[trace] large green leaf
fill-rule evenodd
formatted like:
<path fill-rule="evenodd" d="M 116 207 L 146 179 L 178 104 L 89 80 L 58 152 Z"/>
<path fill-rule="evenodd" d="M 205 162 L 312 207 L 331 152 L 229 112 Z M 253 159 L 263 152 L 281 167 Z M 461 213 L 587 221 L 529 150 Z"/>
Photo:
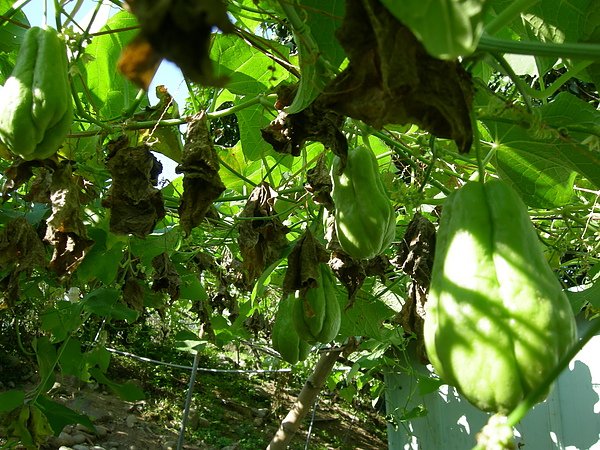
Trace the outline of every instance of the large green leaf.
<path fill-rule="evenodd" d="M 25 392 L 20 390 L 11 390 L 4 392 L 0 393 L 0 413 L 9 412 L 24 404 Z"/>
<path fill-rule="evenodd" d="M 84 65 L 85 80 L 88 92 L 91 97 L 90 101 L 102 119 L 118 118 L 124 109 L 128 107 L 136 98 L 139 89 L 116 70 L 118 60 L 124 47 L 137 35 L 138 20 L 130 13 L 121 11 L 109 19 L 101 31 L 106 33 L 96 35 L 85 52 L 89 61 Z"/>
<path fill-rule="evenodd" d="M 507 181 L 516 189 L 527 204 L 533 207 L 553 207 L 568 204 L 573 199 L 573 186 L 575 178 L 575 173 L 563 156 L 563 152 L 568 151 L 574 144 L 566 144 L 556 139 L 544 141 L 540 140 L 534 140 L 527 130 L 517 125 L 496 122 L 488 126 L 496 147 L 495 162 L 496 168 L 503 179 Z"/>
<path fill-rule="evenodd" d="M 29 25 L 29 21 L 22 11 L 18 11 L 11 17 L 11 21 L 5 21 L 0 27 L 0 84 L 4 84 L 13 69 L 17 54 L 24 36 L 26 29 L 20 26 L 16 25 L 13 21 L 20 23 L 24 25 Z M 13 0 L 0 0 L 0 10 L 3 16 L 9 10 L 14 2 Z"/>
<path fill-rule="evenodd" d="M 82 301 L 83 306 L 86 311 L 93 314 L 110 319 L 125 320 L 131 323 L 138 317 L 138 313 L 119 301 L 121 295 L 120 291 L 114 288 L 102 287 L 91 292 L 84 297 Z"/>
<path fill-rule="evenodd" d="M 46 417 L 51 428 L 57 437 L 66 425 L 75 424 L 81 424 L 92 430 L 96 429 L 88 417 L 80 414 L 61 404 L 53 401 L 44 396 L 38 396 L 35 403 Z"/>
<path fill-rule="evenodd" d="M 237 113 L 238 125 L 240 133 L 240 142 L 245 158 L 249 161 L 255 161 L 259 160 L 268 154 L 273 154 L 274 152 L 270 144 L 265 141 L 262 137 L 261 130 L 269 124 L 271 119 L 262 105 L 259 104 L 242 110 Z"/>
<path fill-rule="evenodd" d="M 443 59 L 451 59 L 470 54 L 475 50 L 483 27 L 482 19 L 487 0 L 431 0 L 427 1 L 417 0 L 382 0 L 382 2 L 393 15 L 404 24 L 409 27 L 415 36 L 420 40 L 431 55 Z"/>
<path fill-rule="evenodd" d="M 250 45 L 245 41 L 234 35 L 216 34 L 213 39 L 210 56 L 214 63 L 215 77 L 228 77 L 227 87 L 233 94 L 254 96 L 269 90 L 288 77 L 288 73 L 268 56 Z M 273 43 L 279 52 L 286 56 L 289 52 L 288 48 Z"/>

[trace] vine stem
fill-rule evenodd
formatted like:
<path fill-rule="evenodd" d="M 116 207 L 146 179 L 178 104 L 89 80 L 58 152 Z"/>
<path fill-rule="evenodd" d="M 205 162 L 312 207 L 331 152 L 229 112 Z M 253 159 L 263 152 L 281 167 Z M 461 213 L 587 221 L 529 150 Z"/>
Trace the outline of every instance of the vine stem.
<path fill-rule="evenodd" d="M 584 334 L 570 349 L 563 357 L 543 381 L 523 399 L 511 413 L 507 416 L 507 425 L 514 428 L 526 415 L 531 408 L 539 402 L 541 397 L 545 394 L 555 380 L 568 365 L 570 362 L 589 341 L 593 337 L 600 332 L 600 319 L 595 319 L 588 330 Z M 485 450 L 484 446 L 478 445 L 471 450 Z"/>
<path fill-rule="evenodd" d="M 266 448 L 268 450 L 285 450 L 299 427 L 303 419 L 308 413 L 318 394 L 322 388 L 325 382 L 327 377 L 332 370 L 339 356 L 341 348 L 334 348 L 321 356 L 315 367 L 313 372 L 306 382 L 293 406 L 281 423 L 277 431 L 271 441 Z"/>
<path fill-rule="evenodd" d="M 600 55 L 600 44 L 590 43 L 560 43 L 529 41 L 515 41 L 497 38 L 485 34 L 481 36 L 477 50 L 493 53 L 503 53 L 527 55 L 555 57 L 566 57 L 593 60 L 598 59 Z"/>

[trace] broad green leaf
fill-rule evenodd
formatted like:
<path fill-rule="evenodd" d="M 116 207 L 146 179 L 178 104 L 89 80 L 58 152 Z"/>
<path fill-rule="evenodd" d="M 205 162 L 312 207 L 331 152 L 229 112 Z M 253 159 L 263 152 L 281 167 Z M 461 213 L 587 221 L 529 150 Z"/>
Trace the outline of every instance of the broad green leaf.
<path fill-rule="evenodd" d="M 40 384 L 40 390 L 43 392 L 47 392 L 53 385 L 55 381 L 54 371 L 57 360 L 57 354 L 54 346 L 47 337 L 36 338 L 33 344 L 35 351 L 38 365 Z"/>
<path fill-rule="evenodd" d="M 25 397 L 25 392 L 20 390 L 12 390 L 0 393 L 0 413 L 10 412 L 23 404 Z"/>
<path fill-rule="evenodd" d="M 63 343 L 59 351 L 59 363 L 62 374 L 74 376 L 78 378 L 85 379 L 83 371 L 84 371 L 84 362 L 81 350 L 81 345 L 80 341 L 74 338 L 71 338 Z"/>
<path fill-rule="evenodd" d="M 288 78 L 288 73 L 268 56 L 250 45 L 242 39 L 234 35 L 215 34 L 213 40 L 210 56 L 214 62 L 213 66 L 216 78 L 224 76 L 228 78 L 227 89 L 233 93 L 240 95 L 254 96 L 274 88 L 282 81 Z M 276 50 L 286 57 L 289 51 L 286 47 L 272 43 Z"/>
<path fill-rule="evenodd" d="M 443 59 L 452 59 L 471 54 L 476 48 L 483 26 L 482 19 L 487 0 L 431 0 L 427 1 L 415 0 L 382 0 L 382 2 L 393 15 L 401 22 L 410 28 L 414 35 L 421 41 L 428 52 L 433 56 Z"/>
<path fill-rule="evenodd" d="M 310 29 L 312 35 L 318 46 L 320 53 L 328 62 L 334 68 L 338 68 L 346 57 L 346 55 L 335 35 L 335 33 L 341 24 L 345 11 L 345 0 L 330 0 L 325 2 L 321 0 L 300 0 L 299 7 L 306 16 L 306 23 Z"/>
<path fill-rule="evenodd" d="M 238 121 L 238 125 L 240 132 L 240 143 L 246 160 L 251 161 L 257 161 L 266 155 L 274 152 L 270 144 L 262 138 L 261 129 L 267 126 L 271 120 L 270 116 L 263 106 L 259 104 L 242 110 L 236 113 Z"/>
<path fill-rule="evenodd" d="M 66 301 L 58 301 L 55 305 L 46 311 L 41 316 L 41 329 L 52 333 L 52 342 L 55 343 L 61 342 L 66 339 L 69 335 L 80 327 L 83 322 L 83 318 L 81 316 L 82 308 L 79 303 L 73 303 Z"/>
<path fill-rule="evenodd" d="M 90 102 L 99 113 L 102 119 L 107 119 L 119 117 L 124 109 L 134 102 L 139 89 L 116 70 L 118 60 L 124 47 L 137 35 L 138 22 L 134 15 L 125 11 L 121 11 L 109 19 L 101 31 L 109 33 L 95 36 L 85 52 L 89 60 L 84 67 L 84 78 L 86 82 L 87 89 L 92 97 Z"/>
<path fill-rule="evenodd" d="M 596 136 L 600 135 L 600 112 L 591 105 L 569 93 L 563 91 L 552 102 L 541 108 L 543 121 L 563 134 L 562 140 L 568 142 L 571 136 L 578 141 L 585 141 L 591 134 Z M 557 147 L 563 159 L 569 163 L 572 168 L 585 177 L 600 190 L 600 153 L 597 148 L 590 149 L 587 145 L 572 141 L 572 145 L 562 145 Z M 575 126 L 578 131 L 569 131 L 568 126 Z"/>
<path fill-rule="evenodd" d="M 114 382 L 106 377 L 106 375 L 100 370 L 96 368 L 91 368 L 90 372 L 95 379 L 100 383 L 105 385 L 115 393 L 122 399 L 126 401 L 133 402 L 145 399 L 144 391 L 141 389 L 131 381 L 121 384 Z"/>
<path fill-rule="evenodd" d="M 89 235 L 96 242 L 93 246 L 77 269 L 77 274 L 81 282 L 88 282 L 97 278 L 105 284 L 110 284 L 115 280 L 120 263 L 121 263 L 123 250 L 123 242 L 119 241 L 111 242 L 107 242 L 108 234 L 105 230 L 98 228 L 89 229 Z"/>
<path fill-rule="evenodd" d="M 512 185 L 528 205 L 541 208 L 561 206 L 570 203 L 573 198 L 573 186 L 576 174 L 562 155 L 571 148 L 574 144 L 564 144 L 557 139 L 544 141 L 540 140 L 534 140 L 527 130 L 516 125 L 511 125 L 497 122 L 488 126 L 496 147 L 494 163 L 501 177 Z"/>
<path fill-rule="evenodd" d="M 105 287 L 101 287 L 89 293 L 83 298 L 82 303 L 86 312 L 110 319 L 125 320 L 131 323 L 136 320 L 138 316 L 138 312 L 129 308 L 124 304 L 119 301 L 121 295 L 120 291 L 114 288 Z"/>
<path fill-rule="evenodd" d="M 152 258 L 164 252 L 171 252 L 178 247 L 181 236 L 180 232 L 173 230 L 169 230 L 162 233 L 154 233 L 144 239 L 132 237 L 130 243 L 130 249 L 133 254 L 141 259 L 143 264 L 148 267 L 151 267 Z"/>
<path fill-rule="evenodd" d="M 15 21 L 24 25 L 29 25 L 29 21 L 22 11 L 18 11 L 11 17 L 11 21 L 6 21 L 0 26 L 0 84 L 2 86 L 12 71 L 14 67 L 18 51 L 20 48 L 23 37 L 27 30 L 23 27 L 19 26 L 12 22 Z M 0 0 L 0 10 L 3 16 L 9 10 L 14 2 L 13 0 Z"/>
<path fill-rule="evenodd" d="M 295 41 L 298 47 L 300 74 L 300 80 L 293 102 L 285 109 L 287 113 L 291 114 L 300 112 L 313 102 L 333 77 L 333 69 L 337 68 L 345 58 L 345 53 L 335 37 L 335 30 L 340 26 L 344 11 L 344 2 L 340 0 L 325 2 L 313 0 L 305 0 L 296 6 L 288 6 L 289 10 L 300 20 L 305 16 L 305 20 L 300 30 L 293 28 Z M 294 24 L 294 20 L 289 20 L 290 24 Z"/>
<path fill-rule="evenodd" d="M 66 425 L 75 424 L 80 424 L 85 426 L 91 430 L 95 429 L 94 425 L 87 416 L 80 414 L 65 406 L 59 403 L 55 402 L 44 396 L 39 396 L 36 400 L 35 404 L 46 417 L 51 428 L 57 437 Z"/>
<path fill-rule="evenodd" d="M 181 276 L 180 294 L 180 298 L 184 299 L 188 299 L 194 301 L 201 301 L 206 300 L 208 296 L 198 277 L 198 275 L 194 273 L 189 273 Z"/>
<path fill-rule="evenodd" d="M 345 311 L 342 317 L 342 323 L 338 339 L 342 339 L 352 336 L 361 336 L 370 337 L 377 340 L 385 341 L 386 331 L 383 327 L 383 321 L 393 316 L 395 312 L 379 299 L 360 291 L 352 307 Z M 343 312 L 346 306 L 346 297 L 337 295 Z"/>
<path fill-rule="evenodd" d="M 600 278 L 597 278 L 590 286 L 586 286 L 585 289 L 577 290 L 572 290 L 566 291 L 567 297 L 569 298 L 575 314 L 579 313 L 579 312 L 586 303 L 590 303 L 594 308 L 600 308 Z"/>

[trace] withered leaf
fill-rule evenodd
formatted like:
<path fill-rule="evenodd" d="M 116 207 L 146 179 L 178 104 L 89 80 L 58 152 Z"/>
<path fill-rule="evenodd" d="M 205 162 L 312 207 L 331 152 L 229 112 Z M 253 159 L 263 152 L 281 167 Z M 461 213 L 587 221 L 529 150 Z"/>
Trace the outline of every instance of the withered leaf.
<path fill-rule="evenodd" d="M 315 166 L 307 171 L 307 181 L 305 185 L 306 191 L 312 194 L 314 202 L 316 203 L 324 205 L 327 209 L 332 210 L 334 206 L 332 196 L 331 198 L 332 182 L 329 169 L 326 163 L 324 154 L 321 154 L 319 157 Z"/>
<path fill-rule="evenodd" d="M 123 299 L 128 306 L 136 311 L 140 312 L 143 310 L 144 298 L 144 290 L 142 286 L 139 281 L 132 277 L 129 277 L 125 282 L 122 287 Z"/>
<path fill-rule="evenodd" d="M 226 188 L 219 175 L 219 162 L 210 137 L 206 116 L 202 113 L 193 117 L 188 126 L 183 152 L 182 163 L 176 167 L 176 173 L 184 173 L 183 184 L 184 190 L 179 208 L 180 224 L 186 234 L 190 233 L 193 228 L 199 225 L 206 216 L 212 204 L 222 193 Z"/>
<path fill-rule="evenodd" d="M 155 186 L 158 182 L 158 177 L 163 167 L 146 146 L 128 147 L 126 140 L 119 140 L 108 145 L 110 149 L 107 161 L 107 167 L 111 174 L 112 183 L 106 198 L 102 201 L 102 205 L 110 209 L 110 231 L 117 234 L 132 234 L 139 237 L 144 237 L 152 232 L 157 222 L 165 216 L 165 212 L 162 194 Z"/>
<path fill-rule="evenodd" d="M 261 274 L 266 267 L 280 257 L 281 251 L 287 244 L 286 235 L 288 231 L 276 214 L 273 207 L 277 194 L 266 182 L 254 188 L 243 210 L 239 216 L 239 233 L 238 242 L 243 260 L 243 268 L 246 275 L 246 280 L 250 284 Z"/>
<path fill-rule="evenodd" d="M 23 217 L 19 217 L 9 221 L 4 229 L 0 233 L 0 271 L 13 270 L 16 272 L 27 271 L 36 267 L 41 267 L 45 266 L 45 250 L 42 242 L 36 231 L 30 223 Z"/>
<path fill-rule="evenodd" d="M 137 35 L 123 50 L 117 64 L 119 71 L 127 78 L 141 88 L 148 89 L 157 70 L 162 60 L 161 54 L 157 53 L 144 35 Z"/>
<path fill-rule="evenodd" d="M 294 156 L 299 156 L 303 145 L 309 141 L 321 142 L 326 148 L 330 148 L 333 152 L 345 161 L 347 154 L 347 141 L 341 130 L 345 118 L 337 112 L 324 108 L 320 102 L 314 102 L 299 113 L 289 114 L 283 110 L 291 100 L 287 89 L 283 89 L 278 92 L 279 96 L 276 106 L 281 109 L 275 119 L 266 127 L 261 130 L 262 138 L 272 145 L 273 149 L 277 152 Z"/>
<path fill-rule="evenodd" d="M 288 257 L 288 267 L 285 274 L 283 284 L 283 291 L 284 295 L 298 290 L 305 290 L 312 287 L 316 287 L 316 281 L 319 275 L 319 264 L 328 262 L 329 258 L 329 254 L 323 245 L 317 241 L 309 230 L 306 230 L 302 237 L 298 240 Z"/>
<path fill-rule="evenodd" d="M 421 362 L 428 363 L 423 340 L 423 329 L 425 314 L 425 305 L 429 288 L 435 248 L 435 239 L 436 235 L 435 226 L 420 213 L 416 213 L 408 226 L 401 243 L 397 257 L 391 263 L 404 271 L 412 279 L 406 299 L 398 318 L 406 334 L 414 334 L 416 338 L 416 350 Z"/>
<path fill-rule="evenodd" d="M 430 281 L 435 249 L 435 238 L 436 234 L 435 227 L 427 218 L 417 212 L 409 223 L 399 247 L 398 255 L 392 262 L 418 283 L 428 289 Z"/>
<path fill-rule="evenodd" d="M 60 276 L 73 272 L 77 266 L 83 259 L 88 248 L 93 244 L 93 240 L 88 239 L 86 229 L 82 219 L 81 199 L 82 195 L 81 190 L 82 183 L 79 176 L 73 175 L 69 162 L 62 162 L 52 174 L 52 180 L 49 188 L 52 213 L 46 222 L 46 232 L 44 240 L 55 247 L 49 268 Z"/>
<path fill-rule="evenodd" d="M 180 293 L 181 279 L 169 256 L 165 251 L 163 253 L 153 258 L 152 263 L 155 272 L 153 278 L 152 290 L 156 292 L 165 292 L 171 297 L 172 301 L 178 300 Z"/>
<path fill-rule="evenodd" d="M 461 152 L 468 152 L 473 139 L 470 115 L 472 96 L 471 79 L 457 61 L 447 61 L 434 58 L 428 54 L 423 46 L 407 27 L 402 24 L 377 0 L 347 0 L 345 17 L 337 35 L 350 60 L 349 65 L 325 89 L 318 101 L 341 114 L 360 120 L 378 129 L 387 124 L 397 124 L 414 123 L 438 137 L 453 139 Z"/>
<path fill-rule="evenodd" d="M 120 67 L 133 67 L 134 80 L 143 88 L 148 89 L 148 73 L 155 62 L 156 54 L 177 64 L 188 79 L 205 85 L 220 86 L 226 81 L 214 76 L 209 56 L 210 38 L 213 27 L 218 27 L 223 33 L 231 33 L 234 28 L 227 15 L 227 6 L 225 2 L 217 0 L 127 0 L 128 5 L 139 21 L 141 29 L 140 35 L 130 44 L 136 47 L 142 47 L 143 51 L 126 48 L 124 57 L 130 54 L 131 61 L 121 58 Z M 154 51 L 148 51 L 144 46 L 149 43 Z"/>

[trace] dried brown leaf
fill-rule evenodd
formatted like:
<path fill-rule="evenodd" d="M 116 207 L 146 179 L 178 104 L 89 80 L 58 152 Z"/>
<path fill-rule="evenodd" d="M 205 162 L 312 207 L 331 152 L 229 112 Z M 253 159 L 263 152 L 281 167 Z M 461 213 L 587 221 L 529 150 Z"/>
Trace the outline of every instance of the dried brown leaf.
<path fill-rule="evenodd" d="M 297 242 L 288 257 L 288 266 L 283 283 L 283 289 L 284 295 L 299 290 L 304 290 L 316 286 L 316 281 L 319 276 L 319 264 L 328 262 L 329 258 L 329 254 L 323 245 L 316 240 L 311 232 L 308 229 Z"/>
<path fill-rule="evenodd" d="M 282 249 L 287 245 L 286 235 L 288 230 L 277 216 L 273 208 L 277 193 L 266 183 L 262 183 L 253 190 L 244 208 L 239 217 L 239 235 L 238 242 L 243 261 L 243 268 L 246 275 L 246 280 L 250 284 L 262 273 L 265 268 L 280 257 Z"/>
<path fill-rule="evenodd" d="M 462 153 L 468 151 L 473 139 L 470 115 L 472 96 L 471 79 L 457 61 L 447 61 L 434 58 L 428 54 L 423 46 L 407 27 L 402 24 L 377 0 L 348 0 L 343 24 L 338 31 L 338 39 L 349 57 L 350 63 L 325 89 L 318 101 L 325 107 L 364 122 L 376 128 L 389 124 L 413 123 L 439 137 L 453 139 Z"/>
<path fill-rule="evenodd" d="M 210 137 L 206 116 L 202 113 L 193 118 L 188 126 L 181 164 L 177 166 L 176 173 L 184 173 L 183 186 L 184 190 L 179 208 L 180 224 L 187 235 L 204 220 L 214 201 L 221 195 L 225 188 L 219 175 L 219 162 Z"/>

